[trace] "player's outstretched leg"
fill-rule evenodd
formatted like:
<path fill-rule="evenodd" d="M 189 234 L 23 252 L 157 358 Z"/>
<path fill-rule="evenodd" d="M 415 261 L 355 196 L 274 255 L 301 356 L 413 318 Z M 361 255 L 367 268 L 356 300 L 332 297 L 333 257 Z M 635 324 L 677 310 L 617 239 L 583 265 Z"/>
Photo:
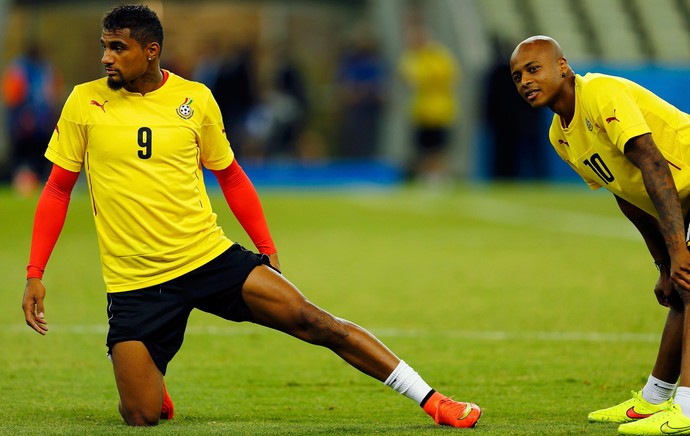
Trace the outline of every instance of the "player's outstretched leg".
<path fill-rule="evenodd" d="M 334 316 L 308 301 L 301 292 L 282 276 L 268 267 L 260 266 L 252 271 L 243 286 L 242 295 L 254 318 L 254 322 L 289 334 L 306 342 L 328 348 L 358 370 L 378 380 L 416 402 L 439 424 L 457 427 L 473 427 L 481 415 L 481 410 L 475 404 L 454 401 L 432 390 L 416 372 L 401 360 L 373 335 L 354 323 Z"/>

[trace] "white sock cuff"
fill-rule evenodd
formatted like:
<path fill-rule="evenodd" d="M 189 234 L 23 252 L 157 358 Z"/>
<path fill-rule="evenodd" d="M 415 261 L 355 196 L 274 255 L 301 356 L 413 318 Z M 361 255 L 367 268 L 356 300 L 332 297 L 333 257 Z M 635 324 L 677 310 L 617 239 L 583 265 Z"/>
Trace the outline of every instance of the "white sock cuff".
<path fill-rule="evenodd" d="M 657 378 L 652 375 L 650 375 L 645 386 L 642 388 L 642 398 L 653 404 L 661 404 L 673 396 L 677 383 L 672 383 L 666 382 Z"/>
<path fill-rule="evenodd" d="M 384 383 L 384 385 L 391 387 L 395 389 L 394 385 L 398 380 L 400 373 L 405 371 L 408 369 L 412 369 L 401 359 L 400 362 L 389 376 Z"/>
<path fill-rule="evenodd" d="M 689 398 L 690 398 L 690 387 L 683 386 L 679 386 L 676 391 L 677 396 L 679 393 L 681 396 L 685 396 Z"/>
<path fill-rule="evenodd" d="M 662 388 L 668 389 L 675 390 L 677 383 L 672 383 L 666 382 L 653 376 L 654 375 L 650 375 L 648 379 L 648 383 L 655 385 Z"/>
<path fill-rule="evenodd" d="M 683 413 L 686 417 L 690 417 L 690 387 L 679 386 L 676 391 L 674 402 L 676 404 L 680 407 Z"/>
<path fill-rule="evenodd" d="M 420 404 L 432 388 L 420 377 L 418 373 L 403 361 L 401 360 L 397 366 L 383 384 L 388 386 L 400 393 Z"/>

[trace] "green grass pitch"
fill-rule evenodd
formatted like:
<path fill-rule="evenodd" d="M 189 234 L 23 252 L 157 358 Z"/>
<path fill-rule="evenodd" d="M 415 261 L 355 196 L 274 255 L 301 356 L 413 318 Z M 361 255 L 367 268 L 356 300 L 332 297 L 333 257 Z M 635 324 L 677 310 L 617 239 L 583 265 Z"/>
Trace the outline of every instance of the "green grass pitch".
<path fill-rule="evenodd" d="M 485 413 L 471 435 L 616 434 L 616 425 L 588 424 L 587 412 L 627 399 L 631 389 L 640 389 L 651 369 L 666 311 L 656 303 L 652 292 L 657 273 L 640 237 L 618 210 L 611 195 L 568 186 L 522 185 L 459 186 L 447 193 L 431 193 L 409 188 L 367 192 L 260 192 L 286 276 L 315 303 L 370 330 L 442 393 L 478 403 Z M 149 434 L 448 434 L 455 429 L 436 427 L 417 405 L 344 364 L 332 352 L 250 324 L 231 324 L 201 313 L 192 316 L 183 348 L 170 365 L 166 383 L 176 405 L 176 419 L 145 431 Z M 105 356 L 106 308 L 96 240 L 86 192 L 80 184 L 72 199 L 67 222 L 44 277 L 48 292 L 45 311 L 51 332 L 43 338 L 25 326 L 20 306 L 36 198 L 20 199 L 5 187 L 0 194 L 0 434 L 142 434 L 125 426 L 116 411 L 117 397 L 110 363 Z M 212 198 L 222 226 L 232 239 L 253 247 L 218 194 Z"/>

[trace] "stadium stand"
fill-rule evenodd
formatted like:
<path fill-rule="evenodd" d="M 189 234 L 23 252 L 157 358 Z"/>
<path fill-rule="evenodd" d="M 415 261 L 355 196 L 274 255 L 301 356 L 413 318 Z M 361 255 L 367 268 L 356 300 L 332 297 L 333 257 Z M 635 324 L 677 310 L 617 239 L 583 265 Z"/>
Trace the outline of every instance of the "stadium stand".
<path fill-rule="evenodd" d="M 678 8 L 687 4 L 681 1 L 671 0 L 634 0 L 635 5 L 640 12 L 640 16 L 644 17 L 648 31 L 649 38 L 654 50 L 653 54 L 654 60 L 673 63 L 690 61 L 690 37 L 682 13 Z"/>
<path fill-rule="evenodd" d="M 509 40 L 518 41 L 527 36 L 537 34 L 546 34 L 554 37 L 567 47 L 571 62 L 585 62 L 604 61 L 623 64 L 631 64 L 656 61 L 668 64 L 687 64 L 690 60 L 690 0 L 482 0 L 477 2 L 489 35 L 501 35 Z"/>
<path fill-rule="evenodd" d="M 525 37 L 529 32 L 523 20 L 518 18 L 520 15 L 518 2 L 501 0 L 485 0 L 476 2 L 483 20 L 484 26 L 488 35 L 499 35 L 509 41 L 518 42 Z"/>
<path fill-rule="evenodd" d="M 560 41 L 568 41 L 568 55 L 571 61 L 576 61 L 588 57 L 591 50 L 589 47 L 588 39 L 584 35 L 579 16 L 572 7 L 571 3 L 562 1 L 544 0 L 532 0 L 532 7 L 536 21 L 541 31 L 536 33 L 542 33 L 551 36 Z"/>
<path fill-rule="evenodd" d="M 639 46 L 637 37 L 629 16 L 622 1 L 613 1 L 603 2 L 599 0 L 580 0 L 586 13 L 586 19 L 590 20 L 596 32 L 602 52 L 601 53 L 602 58 L 616 62 L 642 61 L 645 57 Z"/>

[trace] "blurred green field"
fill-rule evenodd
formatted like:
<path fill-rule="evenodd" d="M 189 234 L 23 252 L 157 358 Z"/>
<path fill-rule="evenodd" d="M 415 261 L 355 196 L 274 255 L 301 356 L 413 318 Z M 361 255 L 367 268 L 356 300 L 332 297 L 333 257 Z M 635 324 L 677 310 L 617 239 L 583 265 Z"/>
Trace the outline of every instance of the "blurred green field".
<path fill-rule="evenodd" d="M 587 412 L 627 399 L 631 389 L 640 389 L 650 372 L 665 314 L 652 295 L 657 273 L 640 237 L 618 210 L 609 193 L 593 193 L 582 187 L 530 185 L 459 186 L 450 192 L 432 193 L 410 188 L 368 192 L 260 192 L 285 273 L 313 302 L 372 331 L 440 392 L 480 404 L 485 414 L 471 434 L 506 435 L 616 434 L 616 425 L 588 424 Z M 166 383 L 176 405 L 176 419 L 146 432 L 152 434 L 437 434 L 456 430 L 436 426 L 414 403 L 345 365 L 332 353 L 250 324 L 231 324 L 197 312 L 192 317 L 183 349 L 170 364 Z M 48 336 L 42 337 L 25 327 L 20 306 L 36 198 L 22 200 L 4 187 L 0 195 L 0 434 L 140 434 L 124 425 L 116 411 L 117 396 L 110 363 L 105 356 L 105 297 L 87 192 L 82 187 L 74 193 L 67 223 L 46 272 Z M 220 196 L 213 197 L 220 221 L 230 238 L 252 247 Z"/>

